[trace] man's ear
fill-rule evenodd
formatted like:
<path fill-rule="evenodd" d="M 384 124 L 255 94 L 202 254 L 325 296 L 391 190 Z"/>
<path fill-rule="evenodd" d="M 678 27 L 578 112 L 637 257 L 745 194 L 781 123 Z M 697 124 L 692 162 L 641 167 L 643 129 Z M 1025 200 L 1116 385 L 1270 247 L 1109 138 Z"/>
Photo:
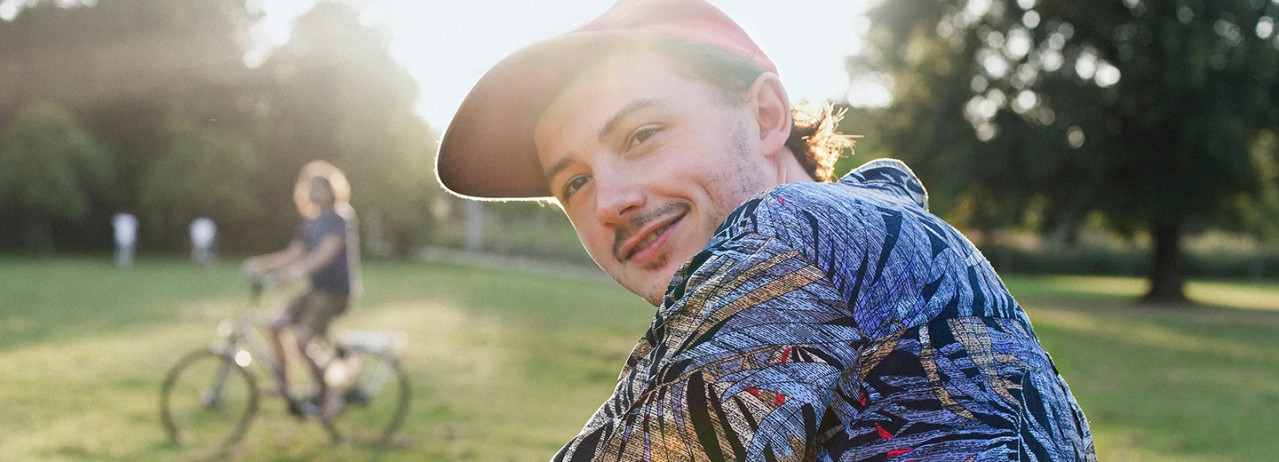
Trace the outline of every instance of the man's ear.
<path fill-rule="evenodd" d="M 792 122 L 790 104 L 785 90 L 776 74 L 769 72 L 765 72 L 758 76 L 749 91 L 751 107 L 757 122 L 761 146 L 764 154 L 770 156 L 783 148 L 790 135 Z"/>

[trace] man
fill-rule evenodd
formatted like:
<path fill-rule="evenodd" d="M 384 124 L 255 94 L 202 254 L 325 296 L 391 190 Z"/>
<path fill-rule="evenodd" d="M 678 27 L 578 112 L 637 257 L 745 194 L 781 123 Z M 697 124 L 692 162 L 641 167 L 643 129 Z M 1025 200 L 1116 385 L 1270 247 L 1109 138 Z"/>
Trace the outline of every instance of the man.
<path fill-rule="evenodd" d="M 475 86 L 444 135 L 436 168 L 442 184 L 458 195 L 484 199 L 550 198 L 563 208 L 592 258 L 618 282 L 658 307 L 657 317 L 626 362 L 613 395 L 556 456 L 561 460 L 1095 460 L 1085 417 L 1032 331 L 1029 321 L 982 255 L 959 232 L 928 212 L 925 189 L 902 162 L 874 160 L 834 183 L 826 182 L 841 145 L 828 132 L 834 122 L 824 113 L 811 120 L 793 112 L 771 61 L 729 17 L 699 0 L 624 0 L 577 31 L 517 51 L 490 70 Z"/>
<path fill-rule="evenodd" d="M 207 217 L 197 217 L 189 226 L 189 231 L 192 244 L 192 259 L 195 263 L 206 266 L 212 264 L 215 258 L 214 246 L 216 237 L 216 225 L 213 220 Z"/>
<path fill-rule="evenodd" d="M 279 378 L 280 392 L 288 401 L 290 411 L 296 415 L 317 415 L 327 423 L 341 407 L 340 394 L 329 392 L 324 376 L 324 368 L 307 348 L 314 340 L 326 338 L 329 323 L 348 308 L 353 291 L 359 288 L 357 266 L 359 261 L 357 223 L 353 209 L 348 204 L 349 186 L 342 172 L 327 162 L 313 161 L 303 167 L 294 188 L 294 201 L 304 219 L 296 236 L 286 248 L 278 252 L 247 259 L 243 265 L 244 273 L 278 282 L 286 282 L 306 277 L 310 279 L 308 288 L 287 303 L 270 325 L 273 348 L 282 370 L 287 371 L 287 355 L 283 344 L 282 333 L 285 328 L 291 328 L 297 351 L 308 367 L 317 393 L 314 399 L 300 399 L 292 395 L 286 372 Z"/>
<path fill-rule="evenodd" d="M 134 215 L 127 213 L 117 213 L 113 218 L 114 239 L 117 245 L 115 259 L 117 266 L 124 268 L 131 267 L 134 261 L 136 239 L 137 241 L 138 220 Z"/>

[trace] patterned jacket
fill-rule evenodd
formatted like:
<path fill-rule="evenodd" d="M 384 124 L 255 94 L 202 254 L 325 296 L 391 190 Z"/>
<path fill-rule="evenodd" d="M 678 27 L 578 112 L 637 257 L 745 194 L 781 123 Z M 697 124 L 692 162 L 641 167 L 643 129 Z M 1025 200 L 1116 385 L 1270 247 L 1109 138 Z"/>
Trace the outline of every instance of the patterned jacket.
<path fill-rule="evenodd" d="M 675 274 L 657 316 L 628 359 L 614 392 L 578 435 L 555 456 L 555 460 L 915 460 L 942 461 L 997 460 L 1050 461 L 1096 460 L 1085 416 L 1034 334 L 1028 318 L 983 256 L 959 232 L 928 211 L 926 191 L 908 167 L 896 160 L 872 161 L 835 183 L 793 183 L 769 190 L 742 205 L 722 224 L 708 245 Z"/>

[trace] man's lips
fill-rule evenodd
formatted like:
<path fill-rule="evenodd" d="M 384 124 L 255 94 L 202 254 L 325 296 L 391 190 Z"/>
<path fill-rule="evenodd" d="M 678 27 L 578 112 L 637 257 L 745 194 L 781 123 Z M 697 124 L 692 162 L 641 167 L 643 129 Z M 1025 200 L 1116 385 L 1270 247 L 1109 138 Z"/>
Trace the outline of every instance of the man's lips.
<path fill-rule="evenodd" d="M 620 261 L 624 261 L 629 260 L 648 249 L 663 244 L 668 231 L 684 217 L 683 213 L 655 223 L 638 233 L 621 247 L 615 256 Z M 644 255 L 640 255 L 642 260 Z"/>

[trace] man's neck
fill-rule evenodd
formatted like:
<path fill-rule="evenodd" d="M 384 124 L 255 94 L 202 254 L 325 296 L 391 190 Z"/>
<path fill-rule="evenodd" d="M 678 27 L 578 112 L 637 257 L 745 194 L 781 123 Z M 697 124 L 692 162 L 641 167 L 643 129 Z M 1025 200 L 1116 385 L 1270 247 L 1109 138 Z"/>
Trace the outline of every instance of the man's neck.
<path fill-rule="evenodd" d="M 772 156 L 775 175 L 779 184 L 806 182 L 812 182 L 816 181 L 799 162 L 793 153 L 788 149 L 783 149 Z"/>

